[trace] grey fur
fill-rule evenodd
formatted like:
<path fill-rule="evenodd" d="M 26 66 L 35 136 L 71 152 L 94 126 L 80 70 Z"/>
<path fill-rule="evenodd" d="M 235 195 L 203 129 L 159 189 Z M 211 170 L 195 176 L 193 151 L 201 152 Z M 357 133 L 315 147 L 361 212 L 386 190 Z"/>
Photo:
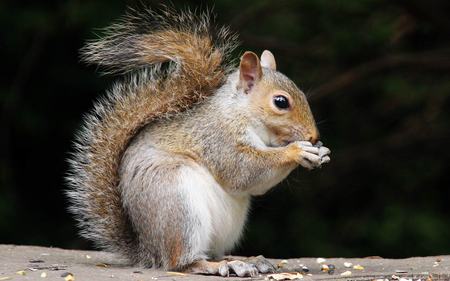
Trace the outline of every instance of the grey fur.
<path fill-rule="evenodd" d="M 94 106 L 94 110 L 85 117 L 85 123 L 76 138 L 74 152 L 69 160 L 71 168 L 67 179 L 70 187 L 67 193 L 71 203 L 70 210 L 76 217 L 83 236 L 93 241 L 100 247 L 125 255 L 135 264 L 181 270 L 199 260 L 220 255 L 231 248 L 238 240 L 246 218 L 250 195 L 261 195 L 289 174 L 303 158 L 317 159 L 319 164 L 329 151 L 310 148 L 311 153 L 303 151 L 307 156 L 288 154 L 302 150 L 295 141 L 305 139 L 306 135 L 317 129 L 304 94 L 286 76 L 266 68 L 260 84 L 264 87 L 283 90 L 289 93 L 301 113 L 299 124 L 282 124 L 292 126 L 292 143 L 284 146 L 270 140 L 261 147 L 257 147 L 249 138 L 249 128 L 264 127 L 268 117 L 258 108 L 250 108 L 249 100 L 252 96 L 239 87 L 239 71 L 232 67 L 228 55 L 236 45 L 236 39 L 225 27 L 212 34 L 208 14 L 180 13 L 167 9 L 159 13 L 149 10 L 142 12 L 132 11 L 120 22 L 107 29 L 107 36 L 86 46 L 82 51 L 84 61 L 101 65 L 110 73 L 132 73 L 121 83 L 116 83 L 111 91 Z M 231 215 L 208 205 L 204 213 L 199 213 L 194 202 L 190 201 L 192 192 L 184 188 L 186 183 L 197 185 L 186 172 L 197 173 L 200 192 L 217 192 L 216 186 L 220 185 L 220 196 L 225 195 L 230 210 L 237 213 L 232 219 L 232 239 L 224 241 L 205 222 L 211 213 L 218 213 L 223 216 L 212 222 L 213 226 L 221 225 L 223 217 Z M 200 50 L 182 50 L 184 57 L 172 46 L 157 48 L 158 44 L 147 40 L 160 31 L 174 31 L 189 34 L 187 41 L 203 40 L 211 36 L 218 37 L 206 51 L 207 57 Z M 206 245 L 197 238 L 204 238 L 205 232 L 210 244 Z M 219 62 L 218 66 L 209 71 L 209 65 Z M 214 186 L 201 186 L 210 179 Z M 184 47 L 178 42 L 169 42 L 177 47 Z M 161 66 L 164 62 L 170 62 L 168 69 Z M 121 147 L 108 147 L 108 141 Z M 196 63 L 206 67 L 196 69 Z M 222 196 L 216 201 L 222 203 Z M 100 186 L 95 181 L 106 184 Z M 98 206 L 98 201 L 106 206 Z M 320 152 L 325 155 L 316 156 Z"/>

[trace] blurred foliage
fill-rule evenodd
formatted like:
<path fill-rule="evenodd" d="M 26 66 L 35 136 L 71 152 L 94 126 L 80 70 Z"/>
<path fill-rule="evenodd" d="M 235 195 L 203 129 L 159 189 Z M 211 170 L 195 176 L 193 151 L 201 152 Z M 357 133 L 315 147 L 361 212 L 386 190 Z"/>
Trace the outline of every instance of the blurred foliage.
<path fill-rule="evenodd" d="M 174 1 L 178 7 L 201 7 L 214 6 L 218 22 L 229 25 L 241 35 L 242 47 L 236 53 L 236 57 L 246 49 L 260 52 L 265 49 L 271 49 L 277 58 L 279 69 L 293 79 L 308 95 L 325 144 L 333 150 L 332 162 L 321 170 L 309 172 L 299 168 L 282 184 L 266 196 L 255 198 L 246 233 L 240 247 L 233 253 L 247 255 L 262 254 L 273 257 L 316 256 L 363 256 L 376 255 L 396 257 L 450 253 L 450 171 L 449 167 L 450 119 L 450 17 L 450 2 L 445 0 L 427 1 L 350 0 L 346 1 L 302 0 L 255 0 L 200 2 L 192 1 Z M 111 84 L 113 78 L 99 76 L 94 68 L 79 64 L 78 51 L 85 41 L 96 36 L 96 28 L 103 27 L 124 13 L 126 6 L 137 4 L 133 1 L 18 1 L 6 0 L 0 2 L 0 51 L 3 56 L 0 90 L 1 115 L 0 208 L 0 243 L 34 244 L 76 248 L 91 247 L 88 243 L 77 236 L 73 220 L 66 212 L 67 202 L 63 195 L 66 162 L 74 132 L 79 128 L 82 116 Z M 159 1 L 151 1 L 149 6 L 157 6 Z"/>

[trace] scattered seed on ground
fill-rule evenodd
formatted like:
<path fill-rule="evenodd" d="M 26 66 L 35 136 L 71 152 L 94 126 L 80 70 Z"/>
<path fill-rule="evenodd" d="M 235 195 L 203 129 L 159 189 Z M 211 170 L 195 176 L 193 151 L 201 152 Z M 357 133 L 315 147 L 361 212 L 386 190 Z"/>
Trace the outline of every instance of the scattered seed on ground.
<path fill-rule="evenodd" d="M 66 281 L 75 281 L 75 278 L 72 273 L 69 272 L 68 271 L 66 276 L 60 276 L 65 278 L 63 279 Z"/>
<path fill-rule="evenodd" d="M 166 273 L 170 275 L 179 276 L 186 276 L 186 275 L 185 273 L 177 272 L 167 271 Z"/>
<path fill-rule="evenodd" d="M 355 266 L 354 264 L 353 269 L 358 270 L 364 270 L 364 267 L 358 264 L 356 265 Z"/>
<path fill-rule="evenodd" d="M 334 264 L 328 264 L 329 269 L 332 270 L 336 269 L 336 268 Z"/>
<path fill-rule="evenodd" d="M 303 279 L 303 275 L 297 272 L 292 272 L 294 273 L 283 273 L 269 274 L 267 277 L 268 280 L 294 280 Z"/>
<path fill-rule="evenodd" d="M 344 262 L 344 267 L 349 268 L 353 266 L 354 265 L 350 262 Z"/>
<path fill-rule="evenodd" d="M 322 258 L 318 258 L 317 257 L 316 262 L 320 264 L 326 262 L 326 259 Z"/>
<path fill-rule="evenodd" d="M 278 268 L 282 268 L 283 267 L 287 264 L 288 264 L 288 260 L 281 260 L 277 265 Z"/>
<path fill-rule="evenodd" d="M 302 271 L 306 273 L 308 273 L 310 271 L 308 267 L 306 266 L 302 266 Z"/>

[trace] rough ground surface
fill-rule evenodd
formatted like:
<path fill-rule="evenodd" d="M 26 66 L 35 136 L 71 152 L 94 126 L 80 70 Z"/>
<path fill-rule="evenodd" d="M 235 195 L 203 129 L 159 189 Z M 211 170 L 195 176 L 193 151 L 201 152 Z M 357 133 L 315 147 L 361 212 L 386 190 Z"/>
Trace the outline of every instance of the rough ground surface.
<path fill-rule="evenodd" d="M 106 252 L 69 250 L 54 248 L 27 246 L 0 245 L 0 281 L 5 280 L 52 280 L 67 281 L 74 280 L 78 281 L 87 280 L 101 281 L 128 280 L 136 281 L 157 280 L 259 280 L 269 279 L 267 275 L 262 275 L 255 278 L 239 278 L 232 276 L 225 278 L 221 277 L 192 275 L 138 268 L 127 265 L 126 261 Z M 450 256 L 440 256 L 436 257 L 419 257 L 404 259 L 360 258 L 327 258 L 324 264 L 333 264 L 335 268 L 333 275 L 321 271 L 321 266 L 315 258 L 309 258 L 291 259 L 286 261 L 276 260 L 270 260 L 276 265 L 281 265 L 281 270 L 287 272 L 302 271 L 301 264 L 308 267 L 310 275 L 304 274 L 303 280 L 369 280 L 384 279 L 379 281 L 395 280 L 402 281 L 413 281 L 450 280 Z M 350 262 L 354 265 L 361 265 L 364 269 L 345 268 L 344 262 Z M 350 276 L 341 276 L 344 271 L 352 271 Z M 68 277 L 68 273 L 74 274 Z"/>

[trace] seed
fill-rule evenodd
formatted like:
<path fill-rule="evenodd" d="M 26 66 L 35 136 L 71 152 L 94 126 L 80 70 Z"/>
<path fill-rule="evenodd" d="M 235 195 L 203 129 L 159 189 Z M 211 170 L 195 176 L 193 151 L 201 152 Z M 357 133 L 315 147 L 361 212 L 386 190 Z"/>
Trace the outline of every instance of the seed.
<path fill-rule="evenodd" d="M 351 276 L 352 274 L 352 272 L 350 271 L 346 271 L 340 274 L 342 276 Z"/>
<path fill-rule="evenodd" d="M 321 267 L 321 271 L 326 272 L 328 272 L 330 269 L 328 265 L 324 264 L 322 264 Z"/>
<path fill-rule="evenodd" d="M 349 262 L 344 262 L 344 267 L 349 268 L 353 266 L 353 264 Z"/>
<path fill-rule="evenodd" d="M 335 269 L 335 265 L 331 264 L 328 264 L 328 266 L 330 270 L 334 270 Z"/>
<path fill-rule="evenodd" d="M 302 271 L 306 273 L 308 273 L 310 271 L 308 267 L 306 266 L 302 266 Z"/>
<path fill-rule="evenodd" d="M 316 262 L 320 264 L 325 262 L 327 260 L 323 258 L 318 258 L 317 257 Z"/>
<path fill-rule="evenodd" d="M 358 264 L 356 265 L 354 265 L 353 268 L 357 270 L 364 270 L 364 267 Z"/>
<path fill-rule="evenodd" d="M 74 281 L 75 279 L 73 275 L 72 274 L 68 274 L 65 278 L 64 276 L 65 281 Z"/>
<path fill-rule="evenodd" d="M 287 264 L 288 264 L 288 260 L 281 260 L 277 265 L 278 268 L 282 268 L 283 267 Z"/>
<path fill-rule="evenodd" d="M 46 272 L 42 272 L 40 275 L 41 278 L 46 278 L 47 277 L 47 273 Z"/>

